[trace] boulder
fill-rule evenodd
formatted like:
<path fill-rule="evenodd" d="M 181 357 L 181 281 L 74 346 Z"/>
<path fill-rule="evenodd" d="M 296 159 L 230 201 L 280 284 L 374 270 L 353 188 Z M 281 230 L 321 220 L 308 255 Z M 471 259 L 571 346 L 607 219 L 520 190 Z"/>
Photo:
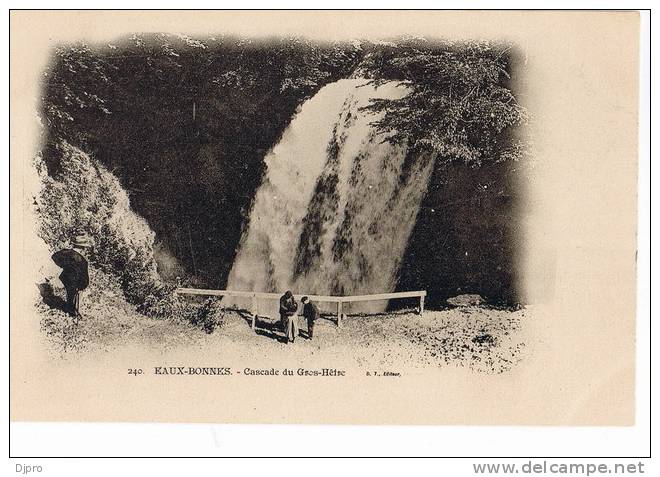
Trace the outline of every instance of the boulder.
<path fill-rule="evenodd" d="M 446 300 L 449 305 L 457 307 L 476 306 L 482 305 L 485 301 L 480 295 L 476 294 L 462 294 L 450 298 Z"/>

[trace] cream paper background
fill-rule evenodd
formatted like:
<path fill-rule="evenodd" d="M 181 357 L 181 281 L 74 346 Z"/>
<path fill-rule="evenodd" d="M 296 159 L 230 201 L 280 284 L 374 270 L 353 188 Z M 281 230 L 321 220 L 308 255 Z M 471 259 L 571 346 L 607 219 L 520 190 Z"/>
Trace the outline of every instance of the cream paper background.
<path fill-rule="evenodd" d="M 630 425 L 634 423 L 638 52 L 639 18 L 637 13 L 614 12 L 262 11 L 12 11 L 10 18 L 10 62 L 11 270 L 10 301 L 11 419 L 18 421 L 96 421 L 276 423 Z M 347 368 L 348 377 L 327 379 L 235 376 L 221 378 L 152 376 L 148 369 L 164 365 L 298 368 L 298 362 L 212 362 L 193 347 L 166 353 L 130 349 L 53 361 L 47 354 L 33 305 L 36 293 L 34 220 L 30 206 L 37 184 L 30 162 L 39 145 L 38 109 L 41 77 L 53 45 L 74 41 L 109 41 L 134 32 L 177 32 L 195 36 L 218 32 L 257 36 L 297 34 L 320 39 L 380 38 L 401 35 L 419 35 L 458 39 L 504 39 L 516 42 L 526 55 L 521 96 L 533 116 L 531 130 L 534 141 L 535 174 L 526 187 L 523 240 L 522 283 L 531 306 L 525 333 L 530 352 L 528 358 L 503 375 L 485 375 L 451 367 L 409 369 L 398 379 L 368 379 L 360 368 Z M 305 367 L 346 367 L 342 355 L 331 361 L 304 363 Z M 128 367 L 143 367 L 147 374 L 138 378 L 126 375 Z"/>

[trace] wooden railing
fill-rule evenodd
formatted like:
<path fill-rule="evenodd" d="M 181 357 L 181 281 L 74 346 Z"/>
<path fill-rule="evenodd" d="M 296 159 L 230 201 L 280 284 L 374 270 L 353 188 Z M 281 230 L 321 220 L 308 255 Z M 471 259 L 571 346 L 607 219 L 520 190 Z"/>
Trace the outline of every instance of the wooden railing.
<path fill-rule="evenodd" d="M 294 294 L 295 299 L 299 299 L 304 296 L 308 296 L 311 301 L 337 303 L 337 326 L 341 327 L 342 313 L 343 303 L 370 301 L 375 301 L 419 297 L 420 302 L 419 309 L 419 315 L 423 314 L 424 310 L 424 302 L 427 292 L 423 290 L 419 291 L 398 292 L 378 294 L 350 296 L 334 296 Z M 282 295 L 277 293 L 254 292 L 244 291 L 221 290 L 186 288 L 177 288 L 176 293 L 184 295 L 223 296 L 232 296 L 252 299 L 252 328 L 254 329 L 256 325 L 256 299 L 268 299 L 279 300 Z"/>

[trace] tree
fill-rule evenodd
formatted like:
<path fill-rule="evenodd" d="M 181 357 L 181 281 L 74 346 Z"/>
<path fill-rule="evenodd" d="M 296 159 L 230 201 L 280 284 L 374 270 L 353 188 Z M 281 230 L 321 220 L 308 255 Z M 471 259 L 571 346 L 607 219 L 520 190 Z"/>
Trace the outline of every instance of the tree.
<path fill-rule="evenodd" d="M 81 125 L 95 125 L 102 119 L 111 114 L 108 105 L 111 87 L 110 66 L 104 59 L 95 54 L 87 45 L 81 43 L 76 45 L 58 47 L 54 52 L 52 60 L 44 73 L 44 87 L 42 91 L 42 102 L 41 117 L 50 138 L 63 139 L 80 146 L 86 146 L 93 134 L 93 127 L 81 127 Z"/>
<path fill-rule="evenodd" d="M 362 56 L 357 45 L 346 43 L 318 43 L 300 38 L 276 38 L 260 41 L 220 35 L 213 37 L 194 39 L 182 35 L 148 34 L 135 35 L 104 45 L 65 45 L 57 50 L 46 73 L 42 110 L 48 144 L 56 145 L 63 139 L 96 158 L 117 176 L 130 195 L 132 208 L 147 220 L 157 235 L 189 271 L 213 286 L 221 286 L 227 277 L 251 202 L 262 176 L 264 155 L 277 141 L 299 105 L 326 84 L 349 74 Z M 43 157 L 47 163 L 56 165 L 62 155 L 45 147 Z"/>
<path fill-rule="evenodd" d="M 377 99 L 368 107 L 371 111 L 383 113 L 382 118 L 375 121 L 376 126 L 385 134 L 388 141 L 407 144 L 414 149 L 432 151 L 437 155 L 439 164 L 449 161 L 460 161 L 477 167 L 485 161 L 516 160 L 524 153 L 524 144 L 514 138 L 513 132 L 527 120 L 527 112 L 518 102 L 509 83 L 513 46 L 488 42 L 432 43 L 422 39 L 410 39 L 399 43 L 382 45 L 373 52 L 364 68 L 376 84 L 394 80 L 409 88 L 409 94 L 398 100 Z"/>
<path fill-rule="evenodd" d="M 520 165 L 527 165 L 528 149 L 523 127 L 529 115 L 515 95 L 515 82 L 517 51 L 512 45 L 484 42 L 431 42 L 421 39 L 409 39 L 400 42 L 374 45 L 364 64 L 365 71 L 376 84 L 396 80 L 409 89 L 409 94 L 397 100 L 375 100 L 367 109 L 381 114 L 373 120 L 385 140 L 405 144 L 412 150 L 428 154 L 410 154 L 411 159 L 432 155 L 435 168 L 404 258 L 397 287 L 401 290 L 423 288 L 429 290 L 429 306 L 442 306 L 448 296 L 469 292 L 483 294 L 491 303 L 518 303 L 518 271 Z"/>

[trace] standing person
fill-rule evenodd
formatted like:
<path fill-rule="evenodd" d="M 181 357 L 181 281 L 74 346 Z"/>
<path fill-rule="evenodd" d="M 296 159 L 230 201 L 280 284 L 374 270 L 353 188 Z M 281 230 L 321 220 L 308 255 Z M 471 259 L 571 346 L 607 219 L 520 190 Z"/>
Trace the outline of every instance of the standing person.
<path fill-rule="evenodd" d="M 287 290 L 284 295 L 280 299 L 280 317 L 282 330 L 285 334 L 287 338 L 287 342 L 295 340 L 295 336 L 297 333 L 297 323 L 293 317 L 296 312 L 298 307 L 294 297 L 291 291 Z M 295 328 L 295 335 L 293 328 Z"/>
<path fill-rule="evenodd" d="M 86 234 L 80 234 L 75 237 L 72 243 L 72 249 L 63 249 L 52 255 L 53 261 L 64 270 L 59 277 L 65 287 L 67 296 L 66 303 L 67 312 L 76 320 L 81 317 L 80 311 L 80 292 L 89 286 L 88 261 L 82 254 L 85 249 L 91 248 L 92 244 L 91 240 Z"/>
<path fill-rule="evenodd" d="M 298 315 L 295 313 L 288 317 L 286 331 L 287 343 L 290 343 L 294 342 L 299 333 Z"/>
<path fill-rule="evenodd" d="M 315 321 L 319 316 L 319 311 L 316 305 L 311 302 L 307 296 L 305 296 L 300 300 L 303 305 L 303 311 L 302 313 L 307 323 L 307 336 L 310 341 L 313 337 L 314 325 Z"/>

